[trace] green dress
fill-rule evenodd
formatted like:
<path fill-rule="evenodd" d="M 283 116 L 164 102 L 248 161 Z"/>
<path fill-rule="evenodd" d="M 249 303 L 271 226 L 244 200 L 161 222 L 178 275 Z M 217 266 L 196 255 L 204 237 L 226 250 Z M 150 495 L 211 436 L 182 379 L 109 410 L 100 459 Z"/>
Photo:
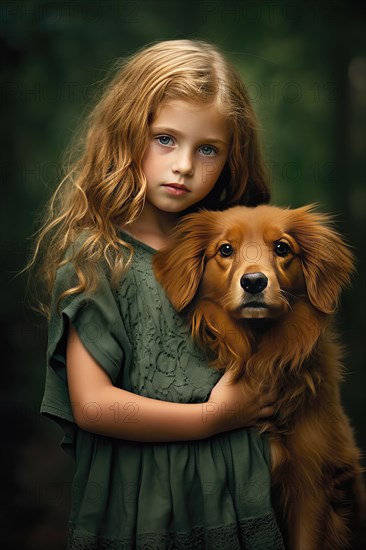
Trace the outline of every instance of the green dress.
<path fill-rule="evenodd" d="M 41 412 L 55 420 L 63 427 L 65 434 L 62 446 L 76 458 L 69 529 L 69 549 L 113 549 L 188 550 L 192 549 L 231 550 L 235 549 L 268 550 L 283 549 L 282 538 L 271 506 L 268 443 L 265 436 L 259 436 L 255 429 L 238 429 L 199 441 L 156 443 L 141 443 L 96 435 L 79 429 L 75 424 L 69 400 L 65 363 L 66 340 L 68 321 L 72 322 L 86 348 L 109 375 L 114 385 L 146 397 L 180 403 L 200 403 L 206 401 L 220 374 L 209 367 L 203 353 L 192 341 L 187 324 L 174 310 L 153 274 L 150 260 L 155 250 L 123 233 L 123 238 L 132 243 L 135 251 L 133 262 L 117 288 L 112 290 L 103 270 L 100 289 L 90 297 L 79 293 L 61 301 L 61 314 L 56 313 L 55 298 L 75 281 L 75 273 L 71 262 L 59 269 L 53 295 L 47 355 L 47 375 Z M 115 411 L 126 420 L 134 421 L 135 411 L 132 405 L 125 410 Z M 91 419 L 100 414 L 97 404 L 88 404 L 84 411 Z"/>

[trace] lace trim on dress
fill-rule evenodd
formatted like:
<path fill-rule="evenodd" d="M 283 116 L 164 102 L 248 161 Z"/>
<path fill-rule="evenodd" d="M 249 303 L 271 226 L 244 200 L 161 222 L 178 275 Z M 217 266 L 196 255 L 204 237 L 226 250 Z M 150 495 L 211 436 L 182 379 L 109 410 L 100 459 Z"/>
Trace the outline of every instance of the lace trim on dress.
<path fill-rule="evenodd" d="M 173 402 L 203 402 L 221 375 L 209 366 L 205 355 L 196 345 L 190 337 L 190 330 L 187 320 L 181 315 L 175 312 L 153 274 L 150 255 L 138 245 L 135 249 L 135 261 L 128 274 L 128 278 L 121 281 L 119 292 L 120 308 L 124 326 L 131 338 L 132 362 L 129 372 L 129 390 L 143 396 Z"/>
<path fill-rule="evenodd" d="M 246 519 L 223 526 L 215 527 L 194 527 L 190 533 L 149 533 L 137 535 L 136 540 L 126 539 L 109 539 L 80 531 L 76 525 L 70 524 L 69 533 L 68 550 L 284 550 L 282 538 L 273 515 L 269 514 L 263 517 Z"/>

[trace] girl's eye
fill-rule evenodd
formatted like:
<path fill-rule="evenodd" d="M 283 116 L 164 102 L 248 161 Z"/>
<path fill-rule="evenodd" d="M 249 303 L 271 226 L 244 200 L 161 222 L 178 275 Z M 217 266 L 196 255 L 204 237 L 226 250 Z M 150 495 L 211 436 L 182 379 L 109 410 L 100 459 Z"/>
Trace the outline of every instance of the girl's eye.
<path fill-rule="evenodd" d="M 217 154 L 217 152 L 215 148 L 211 146 L 207 145 L 203 146 L 200 149 L 203 155 L 208 156 L 213 156 Z"/>
<path fill-rule="evenodd" d="M 219 252 L 222 257 L 227 257 L 231 256 L 233 252 L 233 248 L 232 247 L 229 243 L 224 243 L 226 244 L 221 245 L 219 249 Z"/>
<path fill-rule="evenodd" d="M 164 145 L 165 146 L 173 145 L 173 141 L 171 137 L 162 135 L 164 136 L 162 136 L 157 137 L 157 138 L 160 144 Z"/>
<path fill-rule="evenodd" d="M 274 249 L 277 256 L 284 257 L 286 257 L 291 251 L 291 249 L 288 243 L 284 241 L 277 241 L 279 242 L 275 243 Z"/>

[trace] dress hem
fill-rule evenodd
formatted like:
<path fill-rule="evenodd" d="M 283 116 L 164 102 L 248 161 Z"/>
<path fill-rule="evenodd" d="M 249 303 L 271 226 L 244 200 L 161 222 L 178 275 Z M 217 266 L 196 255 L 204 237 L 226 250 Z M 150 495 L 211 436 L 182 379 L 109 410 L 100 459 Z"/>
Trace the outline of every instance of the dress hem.
<path fill-rule="evenodd" d="M 68 550 L 187 550 L 187 547 L 191 550 L 285 550 L 282 537 L 273 514 L 269 514 L 259 517 L 247 518 L 221 526 L 196 526 L 189 532 L 145 533 L 139 533 L 134 537 L 113 539 L 85 532 L 72 523 L 69 524 L 69 531 Z"/>

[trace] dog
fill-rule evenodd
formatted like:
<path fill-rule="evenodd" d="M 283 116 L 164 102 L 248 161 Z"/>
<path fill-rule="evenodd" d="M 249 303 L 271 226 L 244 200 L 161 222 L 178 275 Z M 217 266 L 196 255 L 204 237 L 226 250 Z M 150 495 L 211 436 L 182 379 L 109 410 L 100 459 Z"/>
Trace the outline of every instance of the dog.
<path fill-rule="evenodd" d="M 153 266 L 157 279 L 164 288 L 174 308 L 188 317 L 195 340 L 206 350 L 213 368 L 231 368 L 235 382 L 241 379 L 250 387 L 263 392 L 276 391 L 275 417 L 258 427 L 268 433 L 271 450 L 272 499 L 289 550 L 343 550 L 349 547 L 352 534 L 352 517 L 363 513 L 365 503 L 360 452 L 356 445 L 352 429 L 341 404 L 340 385 L 343 376 L 342 349 L 332 325 L 333 317 L 342 289 L 349 285 L 354 269 L 354 259 L 349 247 L 333 228 L 331 217 L 317 212 L 315 204 L 293 209 L 262 205 L 255 207 L 234 207 L 224 211 L 203 211 L 185 216 L 180 220 L 169 245 L 154 255 Z"/>

